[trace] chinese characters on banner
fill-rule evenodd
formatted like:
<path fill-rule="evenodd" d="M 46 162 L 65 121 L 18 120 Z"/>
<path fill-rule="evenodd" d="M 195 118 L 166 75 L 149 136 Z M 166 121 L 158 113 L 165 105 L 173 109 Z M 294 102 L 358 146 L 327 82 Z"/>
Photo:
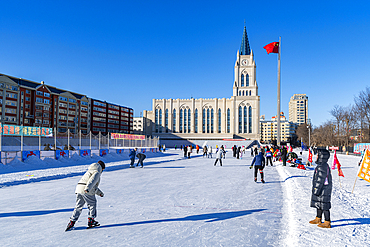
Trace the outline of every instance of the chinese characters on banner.
<path fill-rule="evenodd" d="M 22 131 L 24 136 L 46 136 L 50 137 L 53 135 L 52 128 L 42 127 L 21 126 L 13 125 L 12 125 L 0 124 L 0 134 L 5 135 L 10 135 L 17 136 L 22 135 Z"/>
<path fill-rule="evenodd" d="M 112 133 L 111 134 L 111 139 L 118 139 L 135 140 L 145 140 L 145 135 L 140 135 L 128 134 Z"/>

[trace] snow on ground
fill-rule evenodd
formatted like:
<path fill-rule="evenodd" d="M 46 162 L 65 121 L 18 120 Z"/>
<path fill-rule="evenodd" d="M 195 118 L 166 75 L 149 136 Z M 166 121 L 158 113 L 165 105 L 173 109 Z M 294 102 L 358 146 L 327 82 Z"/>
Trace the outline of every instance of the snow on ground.
<path fill-rule="evenodd" d="M 279 162 L 265 168 L 265 184 L 253 182 L 253 169 L 248 169 L 252 159 L 247 151 L 242 159 L 236 160 L 229 151 L 221 166 L 213 166 L 215 158 L 205 158 L 193 152 L 191 159 L 184 159 L 181 150 L 171 150 L 165 153 L 149 153 L 143 168 L 130 169 L 127 154 L 119 155 L 114 154 L 101 158 L 108 165 L 102 175 L 100 188 L 104 191 L 106 197 L 98 198 L 98 217 L 101 227 L 87 230 L 87 209 L 84 210 L 73 231 L 64 232 L 75 205 L 75 186 L 90 164 L 99 160 L 97 156 L 90 159 L 75 157 L 62 161 L 30 159 L 26 163 L 14 162 L 5 167 L 0 164 L 0 185 L 1 195 L 0 218 L 0 246 L 84 246 L 88 245 L 101 246 L 316 246 L 320 244 L 328 246 L 369 246 L 370 220 L 369 200 L 370 184 L 362 180 L 358 179 L 353 195 L 351 193 L 356 176 L 360 157 L 338 155 L 345 177 L 341 179 L 341 187 L 338 178 L 337 171 L 332 171 L 333 179 L 333 187 L 331 215 L 333 229 L 322 229 L 307 222 L 315 217 L 316 210 L 309 207 L 313 169 L 302 170 L 291 167 L 283 167 Z M 303 159 L 307 160 L 307 153 L 303 153 Z M 332 156 L 328 163 L 332 164 Z"/>

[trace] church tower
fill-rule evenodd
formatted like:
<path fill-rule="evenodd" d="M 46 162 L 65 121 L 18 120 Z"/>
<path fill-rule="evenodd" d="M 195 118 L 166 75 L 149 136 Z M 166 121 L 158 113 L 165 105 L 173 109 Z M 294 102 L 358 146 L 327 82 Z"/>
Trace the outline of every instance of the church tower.
<path fill-rule="evenodd" d="M 256 66 L 255 61 L 253 56 L 253 52 L 250 48 L 246 27 L 244 25 L 244 30 L 240 49 L 237 53 L 237 57 L 234 68 L 234 77 L 233 96 L 242 97 L 254 96 L 258 96 L 258 88 L 256 80 Z"/>

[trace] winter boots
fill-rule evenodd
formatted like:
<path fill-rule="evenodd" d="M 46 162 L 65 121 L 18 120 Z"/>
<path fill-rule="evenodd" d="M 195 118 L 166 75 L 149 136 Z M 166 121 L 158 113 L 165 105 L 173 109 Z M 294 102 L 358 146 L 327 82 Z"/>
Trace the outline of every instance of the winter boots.
<path fill-rule="evenodd" d="M 314 220 L 309 221 L 310 224 L 321 224 L 322 223 L 321 218 L 316 217 Z"/>
<path fill-rule="evenodd" d="M 325 228 L 331 228 L 331 222 L 329 221 L 324 221 L 324 223 L 320 223 L 319 222 L 318 227 Z"/>
<path fill-rule="evenodd" d="M 88 228 L 97 227 L 95 226 L 100 226 L 100 225 L 96 220 L 95 222 L 94 218 L 88 218 Z"/>
<path fill-rule="evenodd" d="M 70 229 L 74 227 L 75 221 L 73 221 L 71 220 L 67 226 L 67 227 L 65 231 L 69 231 Z"/>
<path fill-rule="evenodd" d="M 261 181 L 262 183 L 266 183 L 265 182 L 262 178 Z"/>

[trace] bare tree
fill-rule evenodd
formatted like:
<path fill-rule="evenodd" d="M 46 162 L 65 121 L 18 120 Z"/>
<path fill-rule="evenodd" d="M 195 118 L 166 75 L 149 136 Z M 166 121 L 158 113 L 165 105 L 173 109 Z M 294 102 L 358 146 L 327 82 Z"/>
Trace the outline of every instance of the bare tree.
<path fill-rule="evenodd" d="M 367 134 L 365 138 L 366 140 L 370 141 L 370 88 L 366 86 L 365 90 L 361 91 L 358 96 L 355 96 L 354 101 L 355 101 L 356 109 L 361 119 L 361 130 L 366 129 Z"/>
<path fill-rule="evenodd" d="M 309 136 L 309 132 L 307 126 L 309 125 L 303 124 L 302 124 L 298 126 L 296 130 L 296 134 L 299 141 L 302 140 L 302 142 L 306 143 L 308 146 Z"/>
<path fill-rule="evenodd" d="M 353 106 L 351 105 L 343 109 L 343 113 L 342 115 L 343 119 L 343 123 L 345 123 L 345 133 L 344 133 L 346 145 L 347 147 L 350 139 L 350 132 L 358 127 L 358 123 L 356 113 L 356 108 Z"/>
<path fill-rule="evenodd" d="M 311 137 L 312 141 L 311 142 L 315 144 L 313 145 L 320 146 L 330 146 L 334 144 L 336 140 L 335 140 L 333 124 L 331 121 L 328 121 L 323 124 L 313 129 Z"/>
<path fill-rule="evenodd" d="M 330 112 L 333 117 L 334 117 L 335 121 L 335 127 L 334 129 L 337 141 L 338 141 L 338 146 L 340 145 L 343 138 L 343 128 L 344 130 L 343 122 L 344 117 L 343 119 L 344 110 L 342 106 L 335 105 L 333 109 Z"/>

